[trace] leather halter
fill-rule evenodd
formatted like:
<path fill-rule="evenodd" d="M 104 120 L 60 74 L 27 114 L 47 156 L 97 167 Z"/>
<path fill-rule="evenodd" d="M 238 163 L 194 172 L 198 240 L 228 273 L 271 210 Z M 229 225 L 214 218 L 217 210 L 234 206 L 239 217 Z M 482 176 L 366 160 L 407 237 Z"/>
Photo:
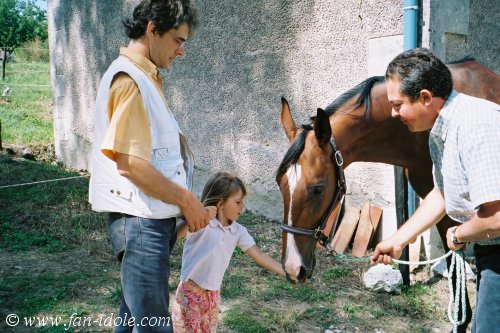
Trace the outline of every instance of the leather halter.
<path fill-rule="evenodd" d="M 328 252 L 332 253 L 334 252 L 331 246 L 331 243 L 333 234 L 333 230 L 331 231 L 329 236 L 325 235 L 324 230 L 326 226 L 328 219 L 336 205 L 343 200 L 346 190 L 345 178 L 343 168 L 343 159 L 340 150 L 338 150 L 334 137 L 332 136 L 329 141 L 332 147 L 333 155 L 332 161 L 333 159 L 336 166 L 335 171 L 336 171 L 338 187 L 327 209 L 317 224 L 319 226 L 315 229 L 307 229 L 290 226 L 285 223 L 281 223 L 281 229 L 285 232 L 298 235 L 315 238 Z"/>

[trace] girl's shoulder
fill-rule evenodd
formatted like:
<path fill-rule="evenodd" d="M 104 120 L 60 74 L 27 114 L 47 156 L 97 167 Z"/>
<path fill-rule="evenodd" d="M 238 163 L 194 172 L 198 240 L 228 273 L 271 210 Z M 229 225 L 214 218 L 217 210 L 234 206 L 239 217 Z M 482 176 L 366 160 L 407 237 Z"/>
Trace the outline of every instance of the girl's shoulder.
<path fill-rule="evenodd" d="M 234 221 L 232 225 L 234 228 L 235 233 L 242 235 L 242 234 L 246 234 L 250 235 L 249 231 L 248 230 L 244 225 L 240 224 L 236 221 Z"/>

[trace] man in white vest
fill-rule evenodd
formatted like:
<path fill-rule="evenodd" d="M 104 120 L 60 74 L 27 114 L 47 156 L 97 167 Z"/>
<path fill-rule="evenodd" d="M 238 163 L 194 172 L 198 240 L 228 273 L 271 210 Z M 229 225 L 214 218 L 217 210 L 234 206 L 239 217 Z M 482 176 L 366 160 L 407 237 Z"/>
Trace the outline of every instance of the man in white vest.
<path fill-rule="evenodd" d="M 184 55 L 184 44 L 197 24 L 197 12 L 190 0 L 144 0 L 133 10 L 133 17 L 123 21 L 130 41 L 128 47 L 120 49 L 120 55 L 111 65 L 103 77 L 97 94 L 94 124 L 92 171 L 88 198 L 94 211 L 109 212 L 108 228 L 113 249 L 121 264 L 121 278 L 122 298 L 119 317 L 115 322 L 115 332 L 173 332 L 168 309 L 169 297 L 169 265 L 170 253 L 176 239 L 175 225 L 177 217 L 183 215 L 191 232 L 207 226 L 209 219 L 208 212 L 190 190 L 193 170 L 193 159 L 186 140 L 166 102 L 163 83 L 158 69 L 167 69 L 176 57 Z"/>

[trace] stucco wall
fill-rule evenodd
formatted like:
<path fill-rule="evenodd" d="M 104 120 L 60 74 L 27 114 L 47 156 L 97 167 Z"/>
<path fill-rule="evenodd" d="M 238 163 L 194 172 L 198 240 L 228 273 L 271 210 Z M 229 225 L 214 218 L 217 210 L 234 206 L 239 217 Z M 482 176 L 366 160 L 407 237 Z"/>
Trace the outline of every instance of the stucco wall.
<path fill-rule="evenodd" d="M 402 29 L 402 2 L 397 0 L 360 1 L 346 0 L 282 0 L 221 0 L 217 1 L 197 0 L 202 22 L 196 35 L 188 41 L 185 57 L 176 61 L 164 76 L 169 104 L 190 140 L 197 164 L 195 189 L 198 193 L 207 176 L 216 170 L 223 169 L 238 173 L 249 186 L 249 195 L 246 202 L 249 209 L 275 219 L 282 219 L 281 196 L 274 181 L 275 171 L 289 145 L 279 122 L 280 97 L 287 97 L 298 125 L 307 122 L 309 115 L 319 107 L 325 107 L 337 96 L 374 73 L 374 68 L 383 69 L 389 59 L 400 51 L 385 52 L 384 61 L 378 60 L 377 45 L 388 40 L 401 39 Z M 138 0 L 48 0 L 49 32 L 53 86 L 56 147 L 57 153 L 67 165 L 80 169 L 89 169 L 93 107 L 96 91 L 102 74 L 118 53 L 118 48 L 127 44 L 121 23 L 122 18 L 130 15 Z M 387 209 L 394 205 L 392 167 L 373 164 L 355 164 L 346 170 L 351 203 L 357 206 L 368 200 Z M 474 41 L 473 49 L 478 52 L 482 41 Z M 470 31 L 484 31 L 475 26 Z M 474 34 L 481 40 L 483 32 Z M 497 21 L 485 20 L 494 26 Z M 478 7 L 478 0 L 471 7 Z"/>

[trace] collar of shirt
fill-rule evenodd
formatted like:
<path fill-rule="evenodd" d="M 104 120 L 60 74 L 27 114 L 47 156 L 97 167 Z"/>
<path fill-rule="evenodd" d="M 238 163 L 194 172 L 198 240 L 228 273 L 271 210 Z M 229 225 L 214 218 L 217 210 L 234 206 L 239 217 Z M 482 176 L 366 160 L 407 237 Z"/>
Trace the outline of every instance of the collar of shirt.
<path fill-rule="evenodd" d="M 237 228 L 236 224 L 233 220 L 233 223 L 227 227 L 224 227 L 221 223 L 221 222 L 216 219 L 212 219 L 209 223 L 210 227 L 215 228 L 219 227 L 223 229 L 224 230 L 229 230 L 232 234 L 236 234 Z"/>
<path fill-rule="evenodd" d="M 149 77 L 155 81 L 158 81 L 160 77 L 159 69 L 148 59 L 142 55 L 130 49 L 125 47 L 120 47 L 120 55 L 128 58 L 139 68 L 146 73 Z"/>
<path fill-rule="evenodd" d="M 447 99 L 445 103 L 440 111 L 435 123 L 431 131 L 431 135 L 433 135 L 440 138 L 444 141 L 446 138 L 447 132 L 449 128 L 450 120 L 453 114 L 453 110 L 457 102 L 458 92 L 453 89 L 451 93 Z"/>

